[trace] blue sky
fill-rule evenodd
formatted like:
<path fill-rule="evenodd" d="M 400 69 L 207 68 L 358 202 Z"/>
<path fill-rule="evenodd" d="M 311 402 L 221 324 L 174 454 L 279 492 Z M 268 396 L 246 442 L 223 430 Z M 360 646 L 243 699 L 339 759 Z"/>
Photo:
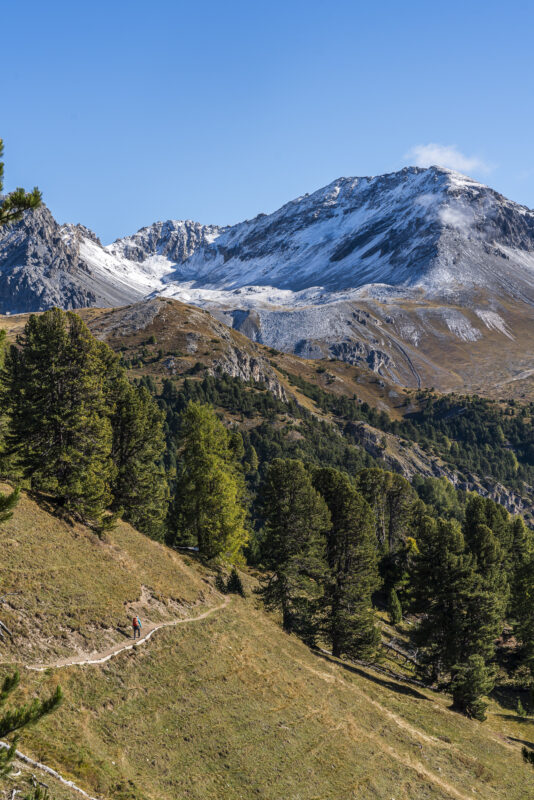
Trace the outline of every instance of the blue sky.
<path fill-rule="evenodd" d="M 462 0 L 438 3 L 325 0 L 263 0 L 115 2 L 30 1 L 0 4 L 3 73 L 0 132 L 5 141 L 6 189 L 37 184 L 57 220 L 86 223 L 106 243 L 161 218 L 190 218 L 205 223 L 227 224 L 273 210 L 294 197 L 316 189 L 343 175 L 370 175 L 393 171 L 407 164 L 439 160 L 479 178 L 518 202 L 534 207 L 534 92 L 532 82 L 532 32 L 534 28 L 534 2 Z"/>

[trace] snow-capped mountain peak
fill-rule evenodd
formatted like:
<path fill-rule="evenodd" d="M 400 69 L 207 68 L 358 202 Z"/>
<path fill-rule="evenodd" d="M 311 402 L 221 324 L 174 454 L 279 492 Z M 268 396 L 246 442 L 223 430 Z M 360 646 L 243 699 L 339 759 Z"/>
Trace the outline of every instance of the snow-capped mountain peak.
<path fill-rule="evenodd" d="M 67 307 L 122 305 L 158 294 L 207 307 L 222 320 L 261 342 L 310 357 L 330 356 L 364 362 L 402 383 L 421 382 L 428 370 L 437 383 L 441 368 L 430 365 L 428 352 L 461 342 L 470 347 L 489 336 L 506 345 L 508 360 L 511 347 L 521 340 L 517 320 L 527 319 L 532 330 L 532 307 L 534 303 L 534 212 L 509 200 L 481 183 L 448 169 L 408 167 L 398 172 L 372 177 L 342 177 L 315 192 L 293 199 L 276 211 L 225 228 L 188 221 L 157 222 L 104 248 L 93 233 L 81 225 L 58 225 L 46 207 L 25 215 L 21 221 L 0 232 L 0 312 L 34 311 L 57 305 Z M 528 366 L 523 345 L 518 346 L 518 364 L 523 372 Z"/>

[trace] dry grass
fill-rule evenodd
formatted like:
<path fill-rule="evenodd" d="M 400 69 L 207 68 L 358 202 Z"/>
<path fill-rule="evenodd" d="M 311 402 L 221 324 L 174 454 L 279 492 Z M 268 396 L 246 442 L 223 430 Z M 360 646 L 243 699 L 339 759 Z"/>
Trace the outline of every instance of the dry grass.
<path fill-rule="evenodd" d="M 210 587 L 196 569 L 189 569 L 183 560 L 167 548 L 149 540 L 122 521 L 103 541 L 82 525 L 72 525 L 53 516 L 22 492 L 21 499 L 12 519 L 3 525 L 0 531 L 2 558 L 1 594 L 15 592 L 13 596 L 7 597 L 1 607 L 1 617 L 14 634 L 14 640 L 2 643 L 2 660 L 25 660 L 30 663 L 49 660 L 50 656 L 104 649 L 124 637 L 120 631 L 128 630 L 130 606 L 134 603 L 136 613 L 156 621 L 166 616 L 176 616 L 176 606 L 190 605 L 204 600 L 210 592 Z"/>
<path fill-rule="evenodd" d="M 194 624 L 160 631 L 147 644 L 100 666 L 72 667 L 40 673 L 25 672 L 18 699 L 44 694 L 61 682 L 67 699 L 58 712 L 23 735 L 20 748 L 70 777 L 97 797 L 134 800 L 234 800 L 257 797 L 267 800 L 372 800 L 478 800 L 522 800 L 533 796 L 534 773 L 521 762 L 521 740 L 532 741 L 532 721 L 519 722 L 494 703 L 487 723 L 480 725 L 449 711 L 447 698 L 403 684 L 375 672 L 313 653 L 295 638 L 283 634 L 275 618 L 265 613 L 253 592 L 254 578 L 248 577 L 248 599 L 233 598 L 227 609 Z M 35 638 L 50 656 L 74 647 L 82 636 L 84 646 L 97 646 L 97 631 L 80 631 L 77 611 L 89 611 L 105 630 L 112 630 L 132 600 L 140 597 L 143 585 L 159 596 L 156 612 L 165 614 L 166 602 L 194 603 L 211 592 L 210 576 L 194 562 L 171 553 L 122 524 L 104 544 L 79 526 L 69 528 L 24 497 L 11 523 L 2 532 L 3 584 L 16 582 L 23 593 L 21 605 L 35 625 L 17 628 L 18 655 L 35 652 Z"/>

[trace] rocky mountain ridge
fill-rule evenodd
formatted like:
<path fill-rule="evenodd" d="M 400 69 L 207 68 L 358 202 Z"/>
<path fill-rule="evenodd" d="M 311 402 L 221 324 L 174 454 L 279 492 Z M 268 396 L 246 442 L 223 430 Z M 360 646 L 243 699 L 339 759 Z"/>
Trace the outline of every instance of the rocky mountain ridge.
<path fill-rule="evenodd" d="M 43 309 L 55 304 L 67 308 L 122 305 L 156 294 L 208 308 L 218 319 L 256 341 L 309 358 L 332 357 L 363 366 L 403 386 L 433 385 L 443 390 L 487 391 L 499 385 L 505 392 L 530 395 L 534 342 L 534 212 L 510 201 L 486 186 L 444 168 L 410 168 L 374 178 L 341 178 L 315 193 L 295 199 L 273 213 L 224 228 L 187 221 L 158 222 L 106 247 L 82 225 L 59 225 L 45 207 L 0 234 L 0 311 L 13 313 Z"/>

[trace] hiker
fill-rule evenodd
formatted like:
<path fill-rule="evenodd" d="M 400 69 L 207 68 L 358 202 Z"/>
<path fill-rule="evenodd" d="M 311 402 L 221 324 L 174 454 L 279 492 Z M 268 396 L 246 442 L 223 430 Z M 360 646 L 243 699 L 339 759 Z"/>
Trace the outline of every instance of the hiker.
<path fill-rule="evenodd" d="M 132 621 L 133 633 L 133 637 L 134 639 L 138 637 L 140 638 L 140 633 L 142 626 L 140 619 L 138 616 L 134 616 Z"/>

